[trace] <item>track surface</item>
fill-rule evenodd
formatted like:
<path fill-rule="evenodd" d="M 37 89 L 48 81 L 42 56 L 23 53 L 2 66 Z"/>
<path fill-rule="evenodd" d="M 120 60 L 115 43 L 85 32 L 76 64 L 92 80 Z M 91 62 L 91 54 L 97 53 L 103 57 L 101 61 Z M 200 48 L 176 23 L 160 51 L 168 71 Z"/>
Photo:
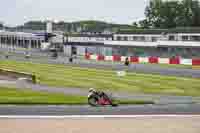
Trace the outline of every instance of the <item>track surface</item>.
<path fill-rule="evenodd" d="M 200 105 L 198 104 L 181 104 L 177 105 L 142 105 L 128 106 L 108 107 L 100 107 L 80 106 L 38 106 L 17 106 L 13 105 L 7 106 L 0 106 L 0 115 L 44 115 L 42 116 L 49 115 L 57 116 L 68 115 L 152 115 L 157 114 L 155 115 L 162 114 L 174 114 L 181 115 L 179 114 L 190 115 L 188 114 L 196 115 L 200 115 Z"/>

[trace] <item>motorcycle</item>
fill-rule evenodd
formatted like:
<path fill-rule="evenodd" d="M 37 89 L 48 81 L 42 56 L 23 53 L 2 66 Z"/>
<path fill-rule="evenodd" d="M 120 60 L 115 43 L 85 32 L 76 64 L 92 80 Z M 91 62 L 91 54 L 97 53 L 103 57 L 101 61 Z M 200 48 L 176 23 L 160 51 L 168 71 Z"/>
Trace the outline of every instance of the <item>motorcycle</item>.
<path fill-rule="evenodd" d="M 115 100 L 112 96 L 112 94 L 110 95 L 103 93 L 103 96 L 102 94 L 98 94 L 90 93 L 88 96 L 88 104 L 91 106 L 97 107 L 100 106 L 111 106 L 115 107 L 113 106 L 118 106 L 118 105 L 115 101 Z"/>

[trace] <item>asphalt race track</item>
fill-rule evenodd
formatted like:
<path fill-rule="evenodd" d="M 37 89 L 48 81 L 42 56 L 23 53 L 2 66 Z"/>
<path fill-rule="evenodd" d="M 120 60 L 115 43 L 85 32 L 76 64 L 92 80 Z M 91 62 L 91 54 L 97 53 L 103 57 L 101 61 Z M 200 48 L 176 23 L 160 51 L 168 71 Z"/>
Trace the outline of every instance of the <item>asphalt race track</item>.
<path fill-rule="evenodd" d="M 169 114 L 178 115 L 200 115 L 200 105 L 198 104 L 181 104 L 177 105 L 142 105 L 128 106 L 108 107 L 100 107 L 80 106 L 57 106 L 53 105 L 45 106 L 38 106 L 40 105 L 34 106 L 20 106 L 10 105 L 0 106 L 0 115 L 23 115 L 36 116 L 40 115 L 45 116 L 51 116 L 74 115 L 171 115 Z"/>

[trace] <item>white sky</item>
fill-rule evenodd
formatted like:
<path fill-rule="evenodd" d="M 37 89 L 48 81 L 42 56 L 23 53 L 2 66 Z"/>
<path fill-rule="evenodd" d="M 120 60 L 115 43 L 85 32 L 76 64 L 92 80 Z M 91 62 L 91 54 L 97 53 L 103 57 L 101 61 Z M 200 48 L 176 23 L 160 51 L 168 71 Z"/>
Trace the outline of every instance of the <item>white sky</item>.
<path fill-rule="evenodd" d="M 134 21 L 139 20 L 144 18 L 144 10 L 147 4 L 147 0 L 3 0 L 0 5 L 0 20 L 6 23 L 13 26 L 18 24 L 22 24 L 27 21 L 32 20 L 39 20 L 50 19 L 68 21 L 68 22 L 82 20 L 101 20 L 109 22 L 126 24 L 130 24 Z"/>

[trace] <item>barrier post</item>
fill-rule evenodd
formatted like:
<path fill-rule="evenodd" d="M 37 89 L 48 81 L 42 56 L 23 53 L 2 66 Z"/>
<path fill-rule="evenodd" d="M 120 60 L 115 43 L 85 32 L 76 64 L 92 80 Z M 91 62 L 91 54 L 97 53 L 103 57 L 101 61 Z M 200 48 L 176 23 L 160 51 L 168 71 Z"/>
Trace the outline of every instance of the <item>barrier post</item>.
<path fill-rule="evenodd" d="M 32 75 L 32 81 L 35 85 L 37 83 L 36 79 L 36 75 L 34 75 L 36 74 Z"/>

